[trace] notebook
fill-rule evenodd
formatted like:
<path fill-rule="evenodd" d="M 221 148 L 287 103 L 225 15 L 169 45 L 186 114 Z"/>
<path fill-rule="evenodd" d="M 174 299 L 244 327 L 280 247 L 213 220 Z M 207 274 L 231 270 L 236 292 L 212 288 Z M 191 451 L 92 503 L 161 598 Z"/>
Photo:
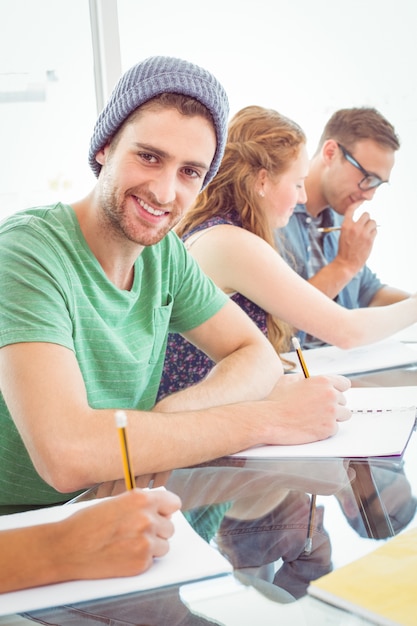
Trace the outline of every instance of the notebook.
<path fill-rule="evenodd" d="M 417 363 L 417 349 L 416 344 L 407 344 L 392 338 L 364 346 L 345 350 L 332 346 L 325 346 L 304 351 L 304 356 L 310 375 L 333 374 L 349 375 L 409 365 Z M 295 368 L 290 371 L 302 373 L 295 351 L 283 354 L 282 356 L 295 363 Z"/>
<path fill-rule="evenodd" d="M 340 608 L 354 613 L 383 626 L 417 626 L 417 527 L 392 538 L 370 553 L 310 583 L 308 593 L 316 598 Z"/>
<path fill-rule="evenodd" d="M 0 616 L 67 604 L 147 590 L 194 580 L 199 580 L 226 574 L 232 572 L 232 566 L 219 552 L 200 537 L 189 524 L 181 512 L 177 511 L 172 517 L 176 531 L 170 541 L 170 549 L 167 555 L 154 561 L 153 565 L 145 572 L 136 576 L 91 580 L 82 580 L 60 583 L 0 594 Z M 94 500 L 68 505 L 48 508 L 0 517 L 0 530 L 56 521 L 69 515 L 82 507 L 94 505 Z"/>
<path fill-rule="evenodd" d="M 248 458 L 322 458 L 331 457 L 356 458 L 386 456 L 401 456 L 415 427 L 417 399 L 417 386 L 405 386 L 401 387 L 366 387 L 350 388 L 345 394 L 348 406 L 352 411 L 352 417 L 347 421 L 339 422 L 337 433 L 327 439 L 299 445 L 262 445 L 245 450 L 230 456 Z"/>
<path fill-rule="evenodd" d="M 416 323 L 394 334 L 391 338 L 402 342 L 411 343 L 417 343 L 417 323 Z"/>

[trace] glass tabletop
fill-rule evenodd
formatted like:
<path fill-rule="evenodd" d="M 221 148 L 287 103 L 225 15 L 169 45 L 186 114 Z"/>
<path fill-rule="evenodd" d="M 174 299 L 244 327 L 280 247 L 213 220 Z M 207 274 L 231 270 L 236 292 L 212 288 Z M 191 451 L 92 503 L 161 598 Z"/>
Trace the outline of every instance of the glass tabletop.
<path fill-rule="evenodd" d="M 167 626 L 215 624 L 222 626 L 256 624 L 256 619 L 264 626 L 271 624 L 334 624 L 345 625 L 368 624 L 365 620 L 324 604 L 306 595 L 311 581 L 373 550 L 385 540 L 417 524 L 417 438 L 414 432 L 402 457 L 302 459 L 262 459 L 224 458 L 196 467 L 173 471 L 165 487 L 181 495 L 184 515 L 196 531 L 232 563 L 233 573 L 221 577 L 139 593 L 37 611 L 12 618 L 19 621 L 0 621 L 0 624 L 38 623 L 64 626 L 89 624 Z M 392 386 L 417 385 L 417 369 L 411 368 L 366 374 L 352 378 L 352 386 Z"/>

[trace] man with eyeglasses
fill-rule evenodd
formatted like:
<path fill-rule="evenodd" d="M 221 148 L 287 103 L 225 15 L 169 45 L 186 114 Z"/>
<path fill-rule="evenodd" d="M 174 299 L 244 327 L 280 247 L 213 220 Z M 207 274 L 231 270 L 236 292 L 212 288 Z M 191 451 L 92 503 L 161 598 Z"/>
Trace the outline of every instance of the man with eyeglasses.
<path fill-rule="evenodd" d="M 351 308 L 386 305 L 407 298 L 410 294 L 382 283 L 366 264 L 372 249 L 377 232 L 377 224 L 367 211 L 354 221 L 354 213 L 363 202 L 372 200 L 378 187 L 388 182 L 400 142 L 392 125 L 374 108 L 361 107 L 340 110 L 334 113 L 325 126 L 316 151 L 310 163 L 309 174 L 305 182 L 307 204 L 296 206 L 288 225 L 275 233 L 276 245 L 289 264 L 309 282 L 343 306 Z M 300 332 L 300 340 L 304 348 L 314 347 L 321 344 L 320 340 Z"/>

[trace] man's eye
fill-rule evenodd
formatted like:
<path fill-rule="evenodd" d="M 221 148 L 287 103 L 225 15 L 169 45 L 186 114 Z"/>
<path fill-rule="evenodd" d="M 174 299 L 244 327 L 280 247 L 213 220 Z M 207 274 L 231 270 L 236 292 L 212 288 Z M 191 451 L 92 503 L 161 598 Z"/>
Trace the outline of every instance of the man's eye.
<path fill-rule="evenodd" d="M 184 172 L 188 177 L 195 178 L 201 178 L 201 173 L 196 170 L 195 170 L 192 168 L 184 168 Z"/>
<path fill-rule="evenodd" d="M 154 155 L 147 153 L 139 153 L 139 155 L 141 158 L 149 163 L 153 163 L 156 162 L 156 158 Z"/>

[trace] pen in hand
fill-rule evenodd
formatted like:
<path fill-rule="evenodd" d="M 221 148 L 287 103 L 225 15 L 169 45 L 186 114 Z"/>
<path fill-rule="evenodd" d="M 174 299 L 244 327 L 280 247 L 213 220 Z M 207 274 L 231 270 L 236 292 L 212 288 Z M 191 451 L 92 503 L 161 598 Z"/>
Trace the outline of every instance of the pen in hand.
<path fill-rule="evenodd" d="M 118 410 L 115 414 L 116 425 L 118 429 L 123 463 L 125 482 L 127 490 L 131 490 L 135 488 L 135 479 L 131 464 L 127 439 L 126 429 L 127 423 L 127 417 L 124 411 Z"/>
<path fill-rule="evenodd" d="M 312 548 L 312 539 L 314 523 L 315 512 L 316 504 L 316 494 L 311 494 L 310 506 L 308 524 L 308 529 L 307 536 L 304 549 L 304 553 L 308 555 L 311 554 Z M 293 346 L 296 352 L 302 370 L 304 374 L 305 378 L 309 378 L 309 372 L 303 356 L 298 338 L 294 337 L 292 339 Z"/>
<path fill-rule="evenodd" d="M 332 232 L 339 231 L 341 230 L 341 226 L 335 226 L 331 227 L 321 227 L 317 228 L 317 232 L 322 233 L 328 233 Z M 376 225 L 377 228 L 381 227 L 379 226 L 381 225 Z"/>
<path fill-rule="evenodd" d="M 334 226 L 336 227 L 321 227 L 317 228 L 317 232 L 322 233 L 327 233 L 341 230 L 341 229 L 340 225 L 339 227 Z"/>

